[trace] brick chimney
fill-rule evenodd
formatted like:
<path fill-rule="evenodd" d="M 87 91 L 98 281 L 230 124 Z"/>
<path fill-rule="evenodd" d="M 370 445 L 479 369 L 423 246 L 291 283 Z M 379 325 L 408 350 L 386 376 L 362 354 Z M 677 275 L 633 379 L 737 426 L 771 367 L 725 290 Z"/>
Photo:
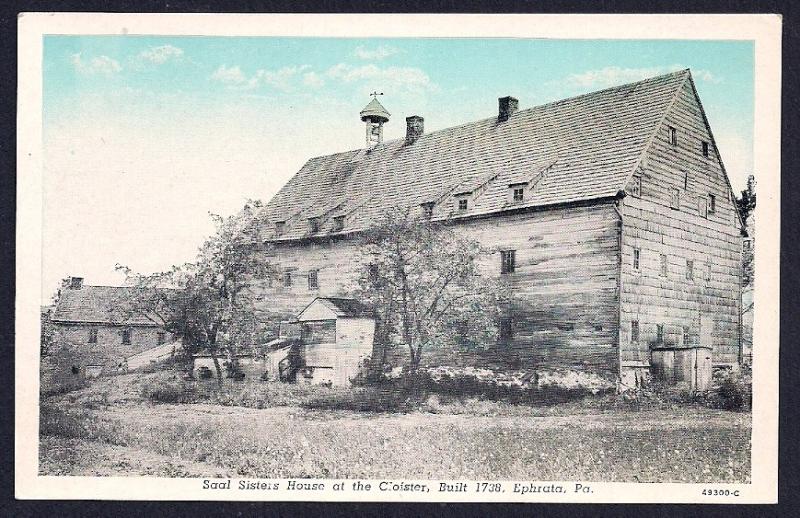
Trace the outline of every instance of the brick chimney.
<path fill-rule="evenodd" d="M 406 118 L 407 125 L 407 129 L 405 141 L 406 145 L 412 144 L 424 134 L 424 118 L 419 116 L 414 115 Z"/>
<path fill-rule="evenodd" d="M 498 98 L 499 103 L 498 122 L 502 122 L 508 120 L 512 114 L 518 110 L 519 101 L 516 98 L 509 96 Z"/>

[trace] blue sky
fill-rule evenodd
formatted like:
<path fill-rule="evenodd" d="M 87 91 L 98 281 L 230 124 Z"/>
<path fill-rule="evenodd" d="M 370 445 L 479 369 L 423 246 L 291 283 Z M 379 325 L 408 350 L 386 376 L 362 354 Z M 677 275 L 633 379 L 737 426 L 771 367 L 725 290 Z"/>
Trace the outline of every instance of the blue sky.
<path fill-rule="evenodd" d="M 159 270 L 192 258 L 199 243 L 212 230 L 207 212 L 232 213 L 249 197 L 268 200 L 309 157 L 361 147 L 364 134 L 358 115 L 373 90 L 386 93 L 380 100 L 393 115 L 386 127 L 386 139 L 403 137 L 406 115 L 423 115 L 427 132 L 494 115 L 499 96 L 514 95 L 523 108 L 683 68 L 690 67 L 734 188 L 741 188 L 752 169 L 753 87 L 753 46 L 752 42 L 493 39 L 382 39 L 92 36 L 46 36 L 43 67 L 44 92 L 45 206 L 43 296 L 47 298 L 63 275 L 83 274 L 91 284 L 120 282 L 112 267 L 119 261 L 141 271 Z"/>

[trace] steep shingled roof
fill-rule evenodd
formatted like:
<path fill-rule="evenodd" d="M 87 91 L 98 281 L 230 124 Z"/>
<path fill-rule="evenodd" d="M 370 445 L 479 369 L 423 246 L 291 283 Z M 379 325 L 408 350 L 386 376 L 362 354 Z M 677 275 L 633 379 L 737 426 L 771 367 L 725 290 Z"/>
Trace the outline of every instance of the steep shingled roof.
<path fill-rule="evenodd" d="M 320 208 L 336 203 L 336 213 L 348 213 L 344 232 L 363 230 L 371 225 L 389 208 L 435 202 L 433 218 L 456 217 L 451 195 L 465 186 L 482 185 L 474 194 L 466 216 L 497 212 L 505 209 L 556 204 L 613 196 L 622 190 L 675 96 L 690 75 L 688 69 L 634 83 L 607 89 L 519 111 L 502 123 L 495 117 L 425 134 L 410 146 L 402 139 L 386 142 L 370 151 L 356 150 L 310 159 L 264 208 L 260 217 L 261 237 L 266 240 L 291 240 L 315 235 L 324 236 L 334 232 L 332 217 L 322 216 L 317 233 L 311 234 L 308 218 L 319 215 Z M 508 205 L 507 186 L 521 179 L 532 181 L 531 188 L 523 204 Z M 273 228 L 276 221 L 287 221 L 283 232 L 277 237 Z"/>
<path fill-rule="evenodd" d="M 63 288 L 51 317 L 51 321 L 66 323 L 83 323 L 155 326 L 154 322 L 142 315 L 131 315 L 120 308 L 129 297 L 129 291 L 135 289 L 130 287 L 98 286 L 89 286 L 85 285 L 78 289 Z"/>

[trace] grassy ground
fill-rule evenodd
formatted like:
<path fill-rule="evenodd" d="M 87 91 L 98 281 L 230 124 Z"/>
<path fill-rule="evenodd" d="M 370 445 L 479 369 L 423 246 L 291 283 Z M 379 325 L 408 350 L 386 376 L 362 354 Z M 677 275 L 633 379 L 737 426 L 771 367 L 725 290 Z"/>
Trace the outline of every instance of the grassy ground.
<path fill-rule="evenodd" d="M 77 475 L 236 476 L 271 478 L 291 477 L 562 480 L 664 482 L 749 482 L 751 414 L 699 408 L 672 407 L 640 409 L 618 404 L 612 397 L 540 407 L 471 400 L 444 404 L 433 399 L 416 412 L 376 414 L 333 410 L 311 410 L 297 405 L 329 389 L 269 383 L 235 385 L 216 395 L 213 381 L 194 390 L 213 403 L 153 404 L 143 400 L 139 392 L 148 379 L 129 374 L 95 382 L 90 388 L 46 399 L 42 403 L 40 469 L 42 474 Z M 267 397 L 269 408 L 248 408 L 229 404 L 243 391 L 250 397 Z"/>

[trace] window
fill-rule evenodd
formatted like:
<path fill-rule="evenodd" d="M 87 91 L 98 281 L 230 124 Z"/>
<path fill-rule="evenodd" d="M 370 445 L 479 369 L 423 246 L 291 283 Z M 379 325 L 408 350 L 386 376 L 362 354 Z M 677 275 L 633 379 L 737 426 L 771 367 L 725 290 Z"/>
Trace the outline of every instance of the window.
<path fill-rule="evenodd" d="M 688 280 L 693 280 L 693 260 L 689 260 L 687 259 L 686 263 L 686 267 L 685 278 Z"/>
<path fill-rule="evenodd" d="M 501 318 L 499 323 L 498 330 L 498 339 L 501 344 L 508 344 L 512 341 L 513 337 L 513 322 L 511 318 L 507 317 L 505 318 Z"/>
<path fill-rule="evenodd" d="M 284 287 L 291 287 L 292 285 L 292 276 L 291 272 L 284 272 L 283 277 L 283 283 Z"/>
<path fill-rule="evenodd" d="M 122 332 L 122 344 L 129 345 L 131 344 L 131 340 L 132 330 L 130 329 L 124 329 Z"/>
<path fill-rule="evenodd" d="M 660 254 L 660 276 L 665 277 L 667 277 L 668 272 L 668 268 L 667 255 L 663 254 Z"/>
<path fill-rule="evenodd" d="M 633 175 L 631 183 L 631 190 L 630 194 L 635 197 L 641 197 L 641 175 Z"/>
<path fill-rule="evenodd" d="M 712 271 L 712 263 L 710 259 L 709 258 L 706 262 L 706 266 L 705 279 L 708 283 L 711 279 Z"/>
<path fill-rule="evenodd" d="M 690 343 L 690 330 L 689 326 L 683 326 L 683 345 L 687 347 Z"/>
<path fill-rule="evenodd" d="M 662 324 L 657 324 L 656 341 L 659 345 L 664 343 L 664 325 Z"/>
<path fill-rule="evenodd" d="M 96 344 L 97 342 L 97 328 L 94 328 L 94 327 L 89 329 L 88 339 L 88 343 L 92 344 Z"/>
<path fill-rule="evenodd" d="M 461 211 L 466 211 L 468 208 L 468 199 L 466 198 L 460 198 L 458 201 L 458 210 Z"/>
<path fill-rule="evenodd" d="M 515 250 L 507 250 L 505 251 L 501 251 L 501 274 L 509 274 L 514 273 L 515 269 Z"/>
<path fill-rule="evenodd" d="M 745 251 L 749 251 L 752 247 L 752 243 L 750 239 L 747 239 L 743 241 L 743 250 Z"/>
<path fill-rule="evenodd" d="M 309 229 L 311 233 L 314 233 L 319 232 L 320 228 L 320 219 L 317 217 L 312 217 L 314 218 L 309 218 Z"/>
<path fill-rule="evenodd" d="M 708 157 L 709 155 L 709 143 L 706 141 L 702 141 L 702 153 L 704 157 Z"/>
<path fill-rule="evenodd" d="M 631 342 L 634 343 L 638 342 L 640 338 L 639 324 L 639 320 L 633 320 L 631 323 Z"/>
<path fill-rule="evenodd" d="M 165 343 L 166 341 L 166 333 L 164 332 L 158 332 L 157 335 L 157 345 L 161 345 Z"/>
<path fill-rule="evenodd" d="M 712 194 L 708 194 L 708 213 L 710 214 L 715 213 L 715 208 L 716 210 L 715 204 L 716 196 Z"/>
<path fill-rule="evenodd" d="M 688 172 L 684 172 L 684 190 L 688 190 L 689 180 L 689 174 Z"/>
<path fill-rule="evenodd" d="M 512 203 L 520 203 L 524 201 L 524 193 L 525 189 L 523 184 L 519 184 L 515 185 L 510 186 L 512 198 Z"/>
<path fill-rule="evenodd" d="M 421 206 L 423 210 L 423 217 L 426 219 L 431 219 L 433 214 L 434 203 L 432 202 L 426 202 L 421 204 Z"/>
<path fill-rule="evenodd" d="M 641 270 L 640 269 L 640 250 L 638 249 L 634 249 L 633 252 L 633 269 L 637 271 Z"/>
<path fill-rule="evenodd" d="M 708 216 L 708 201 L 706 197 L 699 196 L 698 201 L 698 212 L 700 217 L 707 218 Z"/>
<path fill-rule="evenodd" d="M 284 233 L 286 224 L 285 221 L 279 221 L 275 222 L 275 234 L 279 236 L 283 234 Z"/>
<path fill-rule="evenodd" d="M 675 127 L 669 126 L 668 127 L 668 133 L 669 143 L 673 146 L 677 146 L 677 132 Z"/>
<path fill-rule="evenodd" d="M 308 289 L 311 290 L 318 289 L 318 270 L 310 270 L 308 273 Z"/>
<path fill-rule="evenodd" d="M 671 197 L 670 204 L 671 208 L 676 210 L 680 209 L 680 188 L 671 188 Z"/>
<path fill-rule="evenodd" d="M 333 218 L 333 231 L 338 232 L 343 230 L 345 222 L 345 216 L 337 216 Z"/>

